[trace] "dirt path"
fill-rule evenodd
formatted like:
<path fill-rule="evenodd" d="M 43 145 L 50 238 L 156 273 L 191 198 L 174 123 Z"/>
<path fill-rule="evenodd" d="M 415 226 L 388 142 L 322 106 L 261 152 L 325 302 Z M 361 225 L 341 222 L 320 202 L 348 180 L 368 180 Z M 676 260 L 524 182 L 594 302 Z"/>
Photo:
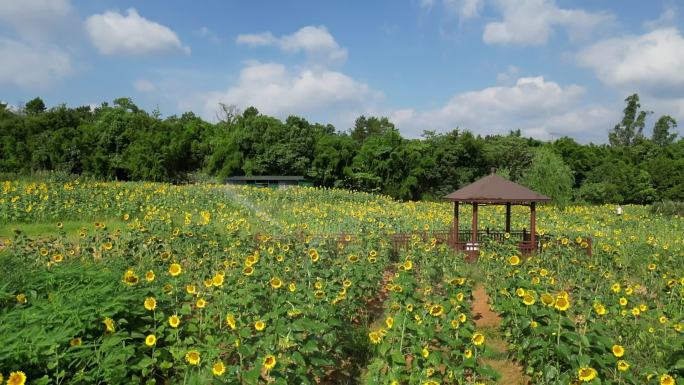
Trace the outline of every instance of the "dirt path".
<path fill-rule="evenodd" d="M 479 359 L 482 364 L 489 365 L 502 376 L 496 384 L 503 385 L 529 385 L 529 378 L 524 376 L 522 367 L 518 364 L 508 358 L 507 349 L 507 344 L 503 338 L 501 338 L 499 329 L 501 321 L 499 315 L 492 311 L 488 302 L 490 298 L 482 285 L 476 287 L 473 293 L 473 301 L 472 308 L 473 318 L 478 329 L 483 331 L 487 338 L 486 344 L 494 353 L 489 357 Z"/>

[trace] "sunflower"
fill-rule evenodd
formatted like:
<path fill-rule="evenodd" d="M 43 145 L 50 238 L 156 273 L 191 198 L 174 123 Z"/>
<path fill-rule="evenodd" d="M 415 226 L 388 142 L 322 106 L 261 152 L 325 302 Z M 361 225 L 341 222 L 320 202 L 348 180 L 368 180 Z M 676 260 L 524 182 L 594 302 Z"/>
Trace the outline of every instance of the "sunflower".
<path fill-rule="evenodd" d="M 316 249 L 310 249 L 308 253 L 310 258 L 312 262 L 316 262 L 318 261 L 320 257 Z"/>
<path fill-rule="evenodd" d="M 348 288 L 352 285 L 352 281 L 348 279 L 345 279 L 342 284 L 343 284 L 343 287 Z"/>
<path fill-rule="evenodd" d="M 508 262 L 511 266 L 515 266 L 519 265 L 521 261 L 519 257 L 516 255 L 514 255 L 508 258 Z"/>
<path fill-rule="evenodd" d="M 168 322 L 171 327 L 176 328 L 180 325 L 180 319 L 178 316 L 174 314 L 168 318 Z"/>
<path fill-rule="evenodd" d="M 359 257 L 357 255 L 353 254 L 351 255 L 349 255 L 347 259 L 349 260 L 347 261 L 354 263 L 358 261 L 359 259 Z"/>
<path fill-rule="evenodd" d="M 272 369 L 276 365 L 277 361 L 275 356 L 274 356 L 270 354 L 265 356 L 263 362 L 263 366 L 267 371 Z"/>
<path fill-rule="evenodd" d="M 410 271 L 412 269 L 413 265 L 412 261 L 408 260 L 404 263 L 404 265 L 403 266 L 406 271 Z"/>
<path fill-rule="evenodd" d="M 150 270 L 151 271 L 147 271 L 145 275 L 145 278 L 147 282 L 153 282 L 155 278 L 155 274 L 154 272 Z"/>
<path fill-rule="evenodd" d="M 394 319 L 391 317 L 387 317 L 385 321 L 385 323 L 388 329 L 390 329 L 392 328 L 394 323 Z"/>
<path fill-rule="evenodd" d="M 212 279 L 213 286 L 220 287 L 223 285 L 224 281 L 224 276 L 222 273 L 218 273 L 220 274 L 216 274 Z"/>
<path fill-rule="evenodd" d="M 222 361 L 217 361 L 212 367 L 212 373 L 216 376 L 222 376 L 225 372 L 225 366 Z"/>
<path fill-rule="evenodd" d="M 530 306 L 534 304 L 535 302 L 535 297 L 529 294 L 526 294 L 523 298 L 523 302 L 525 305 Z"/>
<path fill-rule="evenodd" d="M 192 365 L 198 365 L 200 361 L 200 353 L 196 350 L 191 350 L 186 353 L 185 358 L 188 363 Z"/>
<path fill-rule="evenodd" d="M 461 323 L 465 323 L 466 322 L 467 318 L 466 314 L 462 313 L 460 313 L 458 318 Z"/>
<path fill-rule="evenodd" d="M 196 292 L 196 287 L 193 285 L 187 285 L 186 288 L 186 292 L 189 294 L 195 294 Z"/>
<path fill-rule="evenodd" d="M 673 377 L 668 374 L 664 374 L 660 376 L 659 381 L 660 385 L 674 385 L 675 383 L 675 381 Z"/>
<path fill-rule="evenodd" d="M 526 292 L 523 288 L 517 288 L 515 292 L 518 297 L 522 297 L 525 296 Z"/>
<path fill-rule="evenodd" d="M 23 371 L 18 371 L 14 372 L 11 372 L 7 380 L 7 385 L 24 385 L 26 381 L 27 377 Z"/>
<path fill-rule="evenodd" d="M 232 330 L 236 330 L 236 320 L 235 316 L 232 313 L 228 313 L 226 317 L 226 323 L 231 329 Z"/>
<path fill-rule="evenodd" d="M 458 320 L 454 319 L 450 321 L 451 328 L 454 329 L 458 329 L 460 326 L 460 322 Z"/>
<path fill-rule="evenodd" d="M 369 338 L 372 344 L 379 344 L 381 340 L 381 336 L 377 331 L 373 331 L 369 333 Z"/>
<path fill-rule="evenodd" d="M 421 350 L 421 354 L 426 360 L 429 357 L 430 353 L 428 347 L 423 347 L 422 352 Z"/>
<path fill-rule="evenodd" d="M 624 347 L 620 345 L 614 344 L 611 349 L 614 356 L 619 358 L 623 356 L 625 352 Z"/>
<path fill-rule="evenodd" d="M 156 306 L 156 299 L 153 297 L 147 297 L 144 302 L 144 306 L 146 310 L 151 311 L 155 310 Z"/>
<path fill-rule="evenodd" d="M 75 337 L 77 338 L 72 338 L 69 343 L 71 347 L 80 346 L 82 343 L 82 339 L 79 337 Z M 0 381 L 0 385 L 2 382 L 3 381 Z"/>
<path fill-rule="evenodd" d="M 438 304 L 434 304 L 436 305 L 432 305 L 430 309 L 430 314 L 435 317 L 438 317 L 442 315 L 444 311 L 444 310 L 443 306 Z"/>
<path fill-rule="evenodd" d="M 558 297 L 555 302 L 555 303 L 554 307 L 560 311 L 567 311 L 570 306 L 570 304 L 569 300 L 563 297 Z"/>
<path fill-rule="evenodd" d="M 471 358 L 473 354 L 472 350 L 470 349 L 466 349 L 463 354 L 466 359 Z"/>
<path fill-rule="evenodd" d="M 106 317 L 103 322 L 104 323 L 106 332 L 112 333 L 115 332 L 115 324 L 113 320 L 111 318 L 107 317 Z"/>
<path fill-rule="evenodd" d="M 604 305 L 598 303 L 594 305 L 594 309 L 597 314 L 601 316 L 606 314 L 607 311 L 606 310 L 604 306 Z"/>
<path fill-rule="evenodd" d="M 196 307 L 201 309 L 205 307 L 207 303 L 207 301 L 202 298 L 199 298 L 196 303 Z"/>
<path fill-rule="evenodd" d="M 316 290 L 318 291 L 315 291 L 314 295 L 316 299 L 321 299 L 325 297 L 325 292 L 321 290 Z"/>
<path fill-rule="evenodd" d="M 630 366 L 627 362 L 623 360 L 619 360 L 617 363 L 617 369 L 620 371 L 626 371 L 628 370 Z"/>
<path fill-rule="evenodd" d="M 139 282 L 139 278 L 138 277 L 133 270 L 127 270 L 124 276 L 122 281 L 128 285 L 131 286 L 135 285 Z"/>
<path fill-rule="evenodd" d="M 264 321 L 260 320 L 259 320 L 255 322 L 254 326 L 257 331 L 262 331 L 265 329 L 266 325 Z"/>
<path fill-rule="evenodd" d="M 626 298 L 622 297 L 619 300 L 619 304 L 622 306 L 626 306 L 628 304 L 628 300 Z"/>
<path fill-rule="evenodd" d="M 281 287 L 282 285 L 282 280 L 279 278 L 275 277 L 270 280 L 270 284 L 272 288 L 277 289 Z"/>
<path fill-rule="evenodd" d="M 589 382 L 593 380 L 597 375 L 597 371 L 594 369 L 590 367 L 581 367 L 578 371 L 578 377 L 581 381 L 585 382 Z"/>
<path fill-rule="evenodd" d="M 169 274 L 172 276 L 178 276 L 182 271 L 181 265 L 177 263 L 174 263 L 170 265 L 169 270 Z"/>
<path fill-rule="evenodd" d="M 473 344 L 477 346 L 482 345 L 485 341 L 485 337 L 483 334 L 479 333 L 475 333 L 472 337 L 471 340 Z"/>
<path fill-rule="evenodd" d="M 53 255 L 52 259 L 55 263 L 59 263 L 63 261 L 64 258 L 62 254 L 58 253 L 58 254 Z"/>
<path fill-rule="evenodd" d="M 145 339 L 145 344 L 150 347 L 155 345 L 157 340 L 156 336 L 153 334 L 149 334 Z"/>
<path fill-rule="evenodd" d="M 25 294 L 21 293 L 17 295 L 16 296 L 17 303 L 18 302 L 22 304 L 26 304 L 27 302 L 27 298 Z"/>
<path fill-rule="evenodd" d="M 292 282 L 288 285 L 288 290 L 291 292 L 295 292 L 296 290 L 296 284 Z"/>
<path fill-rule="evenodd" d="M 247 276 L 251 276 L 254 272 L 254 268 L 251 266 L 246 266 L 243 270 L 243 274 Z"/>

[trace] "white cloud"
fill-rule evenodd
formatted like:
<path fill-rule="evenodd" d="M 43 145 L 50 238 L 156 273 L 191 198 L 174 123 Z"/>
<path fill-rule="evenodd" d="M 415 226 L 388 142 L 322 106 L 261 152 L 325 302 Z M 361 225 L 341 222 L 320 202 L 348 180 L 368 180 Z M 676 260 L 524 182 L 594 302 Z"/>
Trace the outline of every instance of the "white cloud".
<path fill-rule="evenodd" d="M 150 81 L 146 79 L 137 79 L 133 84 L 133 86 L 136 91 L 145 93 L 154 91 L 156 88 L 154 84 Z"/>
<path fill-rule="evenodd" d="M 58 48 L 52 46 L 31 44 L 6 38 L 0 37 L 0 57 L 2 61 L 0 68 L 0 85 L 14 86 L 22 88 L 32 88 L 37 89 L 44 88 L 51 83 L 71 72 L 71 63 L 69 55 Z"/>
<path fill-rule="evenodd" d="M 598 78 L 605 84 L 634 91 L 638 89 L 660 95 L 670 94 L 675 92 L 681 95 L 684 90 L 684 39 L 678 30 L 674 28 L 665 28 L 649 32 L 643 35 L 622 37 L 602 40 L 580 51 L 577 57 L 579 64 L 593 70 Z"/>
<path fill-rule="evenodd" d="M 295 53 L 304 52 L 310 59 L 332 63 L 344 62 L 347 57 L 347 50 L 339 46 L 334 37 L 330 34 L 325 26 L 305 26 L 293 34 L 276 37 L 270 32 L 266 32 L 255 34 L 241 34 L 236 38 L 236 43 L 247 45 L 251 47 L 260 46 L 275 46 L 284 52 L 291 53 Z"/>
<path fill-rule="evenodd" d="M 462 20 L 473 18 L 479 16 L 484 4 L 484 0 L 443 0 L 444 6 L 446 10 L 450 13 L 458 16 Z"/>
<path fill-rule="evenodd" d="M 30 40 L 42 40 L 51 38 L 52 33 L 62 28 L 65 21 L 71 15 L 73 10 L 69 0 L 0 0 L 0 22 L 10 26 L 19 33 L 22 38 Z"/>
<path fill-rule="evenodd" d="M 644 28 L 650 30 L 657 29 L 665 27 L 674 25 L 677 17 L 676 11 L 674 7 L 670 6 L 666 6 L 662 12 L 657 19 L 653 20 L 648 20 L 643 23 Z"/>
<path fill-rule="evenodd" d="M 541 77 L 524 77 L 518 79 L 514 85 L 493 87 L 460 93 L 454 96 L 443 106 L 435 110 L 419 111 L 411 109 L 396 110 L 389 115 L 403 133 L 415 138 L 424 130 L 446 131 L 458 127 L 468 129 L 477 134 L 503 134 L 514 129 L 520 129 L 526 135 L 530 135 L 540 139 L 556 138 L 563 135 L 582 136 L 587 139 L 603 141 L 606 128 L 615 121 L 613 110 L 601 107 L 586 107 L 579 105 L 579 99 L 585 92 L 584 88 L 576 85 L 562 86 L 552 81 L 548 81 Z"/>
<path fill-rule="evenodd" d="M 418 0 L 419 7 L 425 9 L 429 10 L 434 6 L 435 0 Z"/>
<path fill-rule="evenodd" d="M 214 44 L 218 44 L 222 41 L 221 40 L 211 29 L 205 26 L 203 26 L 198 30 L 196 31 L 196 35 L 203 38 L 208 40 L 209 41 Z"/>
<path fill-rule="evenodd" d="M 136 55 L 180 51 L 189 54 L 190 48 L 183 45 L 175 32 L 167 27 L 140 16 L 135 9 L 127 9 L 127 16 L 114 11 L 108 11 L 102 14 L 96 14 L 89 17 L 85 23 L 86 30 L 91 40 L 101 54 L 108 55 Z"/>
<path fill-rule="evenodd" d="M 496 0 L 497 7 L 502 11 L 503 20 L 486 24 L 483 36 L 484 42 L 488 44 L 504 44 L 541 45 L 547 43 L 557 26 L 565 28 L 571 40 L 575 40 L 588 37 L 595 28 L 603 23 L 610 22 L 614 17 L 604 12 L 593 13 L 580 9 L 560 9 L 553 0 Z"/>
<path fill-rule="evenodd" d="M 269 63 L 251 62 L 242 69 L 236 84 L 226 90 L 209 92 L 197 95 L 190 100 L 183 101 L 180 105 L 180 110 L 199 106 L 204 116 L 211 118 L 215 116 L 215 112 L 219 103 L 232 104 L 242 109 L 254 105 L 260 112 L 283 118 L 292 114 L 296 114 L 323 118 L 327 122 L 340 122 L 340 117 L 347 113 L 362 111 L 368 106 L 383 98 L 381 93 L 374 90 L 365 83 L 359 82 L 340 72 L 323 69 L 304 69 L 292 70 L 279 63 Z"/>
<path fill-rule="evenodd" d="M 512 65 L 508 65 L 506 71 L 497 74 L 497 81 L 502 83 L 514 79 L 518 77 L 520 71 L 519 67 Z"/>

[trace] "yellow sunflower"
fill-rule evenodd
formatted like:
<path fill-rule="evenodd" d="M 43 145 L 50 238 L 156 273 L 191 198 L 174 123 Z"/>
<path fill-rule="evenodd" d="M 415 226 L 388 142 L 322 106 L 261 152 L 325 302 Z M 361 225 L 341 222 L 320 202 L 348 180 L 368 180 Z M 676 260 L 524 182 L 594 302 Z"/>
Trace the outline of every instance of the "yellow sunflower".
<path fill-rule="evenodd" d="M 236 330 L 236 320 L 235 316 L 232 313 L 228 313 L 226 317 L 226 323 L 231 329 L 232 330 Z"/>
<path fill-rule="evenodd" d="M 611 349 L 614 356 L 619 358 L 623 356 L 625 352 L 624 347 L 620 345 L 616 344 L 614 345 L 613 345 Z"/>
<path fill-rule="evenodd" d="M 170 265 L 169 270 L 169 274 L 172 276 L 178 276 L 182 271 L 181 265 L 177 263 L 174 263 Z"/>
<path fill-rule="evenodd" d="M 630 366 L 627 362 L 623 360 L 619 360 L 617 363 L 617 369 L 620 371 L 626 371 L 628 370 Z"/>
<path fill-rule="evenodd" d="M 673 377 L 668 374 L 664 374 L 660 376 L 659 381 L 660 385 L 674 385 L 675 383 L 675 381 Z"/>
<path fill-rule="evenodd" d="M 225 372 L 225 366 L 222 361 L 217 361 L 212 367 L 212 373 L 216 376 L 222 376 Z"/>
<path fill-rule="evenodd" d="M 192 365 L 198 365 L 200 361 L 200 353 L 196 350 L 191 350 L 186 353 L 185 358 L 188 363 Z"/>
<path fill-rule="evenodd" d="M 578 377 L 581 381 L 585 382 L 589 382 L 593 380 L 597 375 L 597 371 L 594 369 L 590 367 L 581 367 L 578 371 Z"/>
<path fill-rule="evenodd" d="M 180 319 L 177 315 L 173 314 L 175 315 L 170 316 L 168 320 L 169 325 L 174 328 L 177 328 L 180 324 Z"/>
<path fill-rule="evenodd" d="M 26 382 L 27 377 L 23 371 L 18 371 L 14 372 L 11 372 L 7 380 L 7 385 L 24 385 Z"/>
<path fill-rule="evenodd" d="M 145 344 L 150 347 L 155 345 L 157 340 L 156 336 L 152 334 L 149 334 L 145 339 Z"/>
<path fill-rule="evenodd" d="M 282 285 L 282 280 L 279 278 L 275 277 L 270 280 L 270 284 L 272 288 L 277 289 L 281 287 Z"/>
<path fill-rule="evenodd" d="M 144 306 L 146 310 L 151 311 L 155 310 L 156 306 L 156 299 L 153 297 L 147 297 L 144 302 Z"/>
<path fill-rule="evenodd" d="M 275 366 L 277 362 L 276 357 L 270 354 L 265 356 L 263 362 L 263 366 L 267 371 L 273 369 Z"/>
<path fill-rule="evenodd" d="M 477 346 L 482 345 L 485 341 L 485 337 L 483 334 L 479 333 L 475 333 L 472 337 L 471 340 L 473 344 Z"/>
<path fill-rule="evenodd" d="M 265 329 L 266 325 L 264 321 L 260 320 L 255 322 L 254 326 L 257 331 L 262 331 Z"/>

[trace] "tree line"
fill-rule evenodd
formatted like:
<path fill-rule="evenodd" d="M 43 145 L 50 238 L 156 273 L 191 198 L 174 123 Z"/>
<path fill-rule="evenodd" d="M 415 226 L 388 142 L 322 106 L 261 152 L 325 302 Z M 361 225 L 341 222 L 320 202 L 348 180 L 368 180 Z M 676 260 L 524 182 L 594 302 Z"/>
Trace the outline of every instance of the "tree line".
<path fill-rule="evenodd" d="M 609 144 L 581 144 L 568 137 L 546 142 L 522 136 L 519 129 L 504 135 L 476 135 L 466 130 L 455 129 L 444 134 L 426 130 L 420 139 L 404 139 L 388 118 L 360 116 L 349 130 L 339 131 L 330 124 L 311 123 L 301 117 L 290 116 L 283 121 L 260 113 L 254 106 L 241 111 L 222 104 L 216 124 L 206 121 L 191 112 L 162 118 L 157 110 L 149 113 L 137 107 L 130 98 L 120 98 L 93 108 L 87 106 L 72 108 L 60 105 L 48 109 L 40 98 L 33 99 L 18 109 L 0 103 L 0 173 L 20 175 L 46 170 L 87 176 L 103 180 L 141 180 L 183 183 L 201 176 L 219 179 L 240 175 L 304 175 L 317 185 L 376 192 L 407 200 L 436 199 L 485 175 L 493 168 L 510 179 L 553 197 L 557 202 L 622 203 L 648 203 L 664 200 L 684 201 L 684 140 L 675 135 L 676 121 L 668 115 L 657 119 L 648 138 L 645 133 L 646 118 L 651 112 L 641 109 L 638 94 L 627 97 L 622 120 L 609 131 Z"/>

